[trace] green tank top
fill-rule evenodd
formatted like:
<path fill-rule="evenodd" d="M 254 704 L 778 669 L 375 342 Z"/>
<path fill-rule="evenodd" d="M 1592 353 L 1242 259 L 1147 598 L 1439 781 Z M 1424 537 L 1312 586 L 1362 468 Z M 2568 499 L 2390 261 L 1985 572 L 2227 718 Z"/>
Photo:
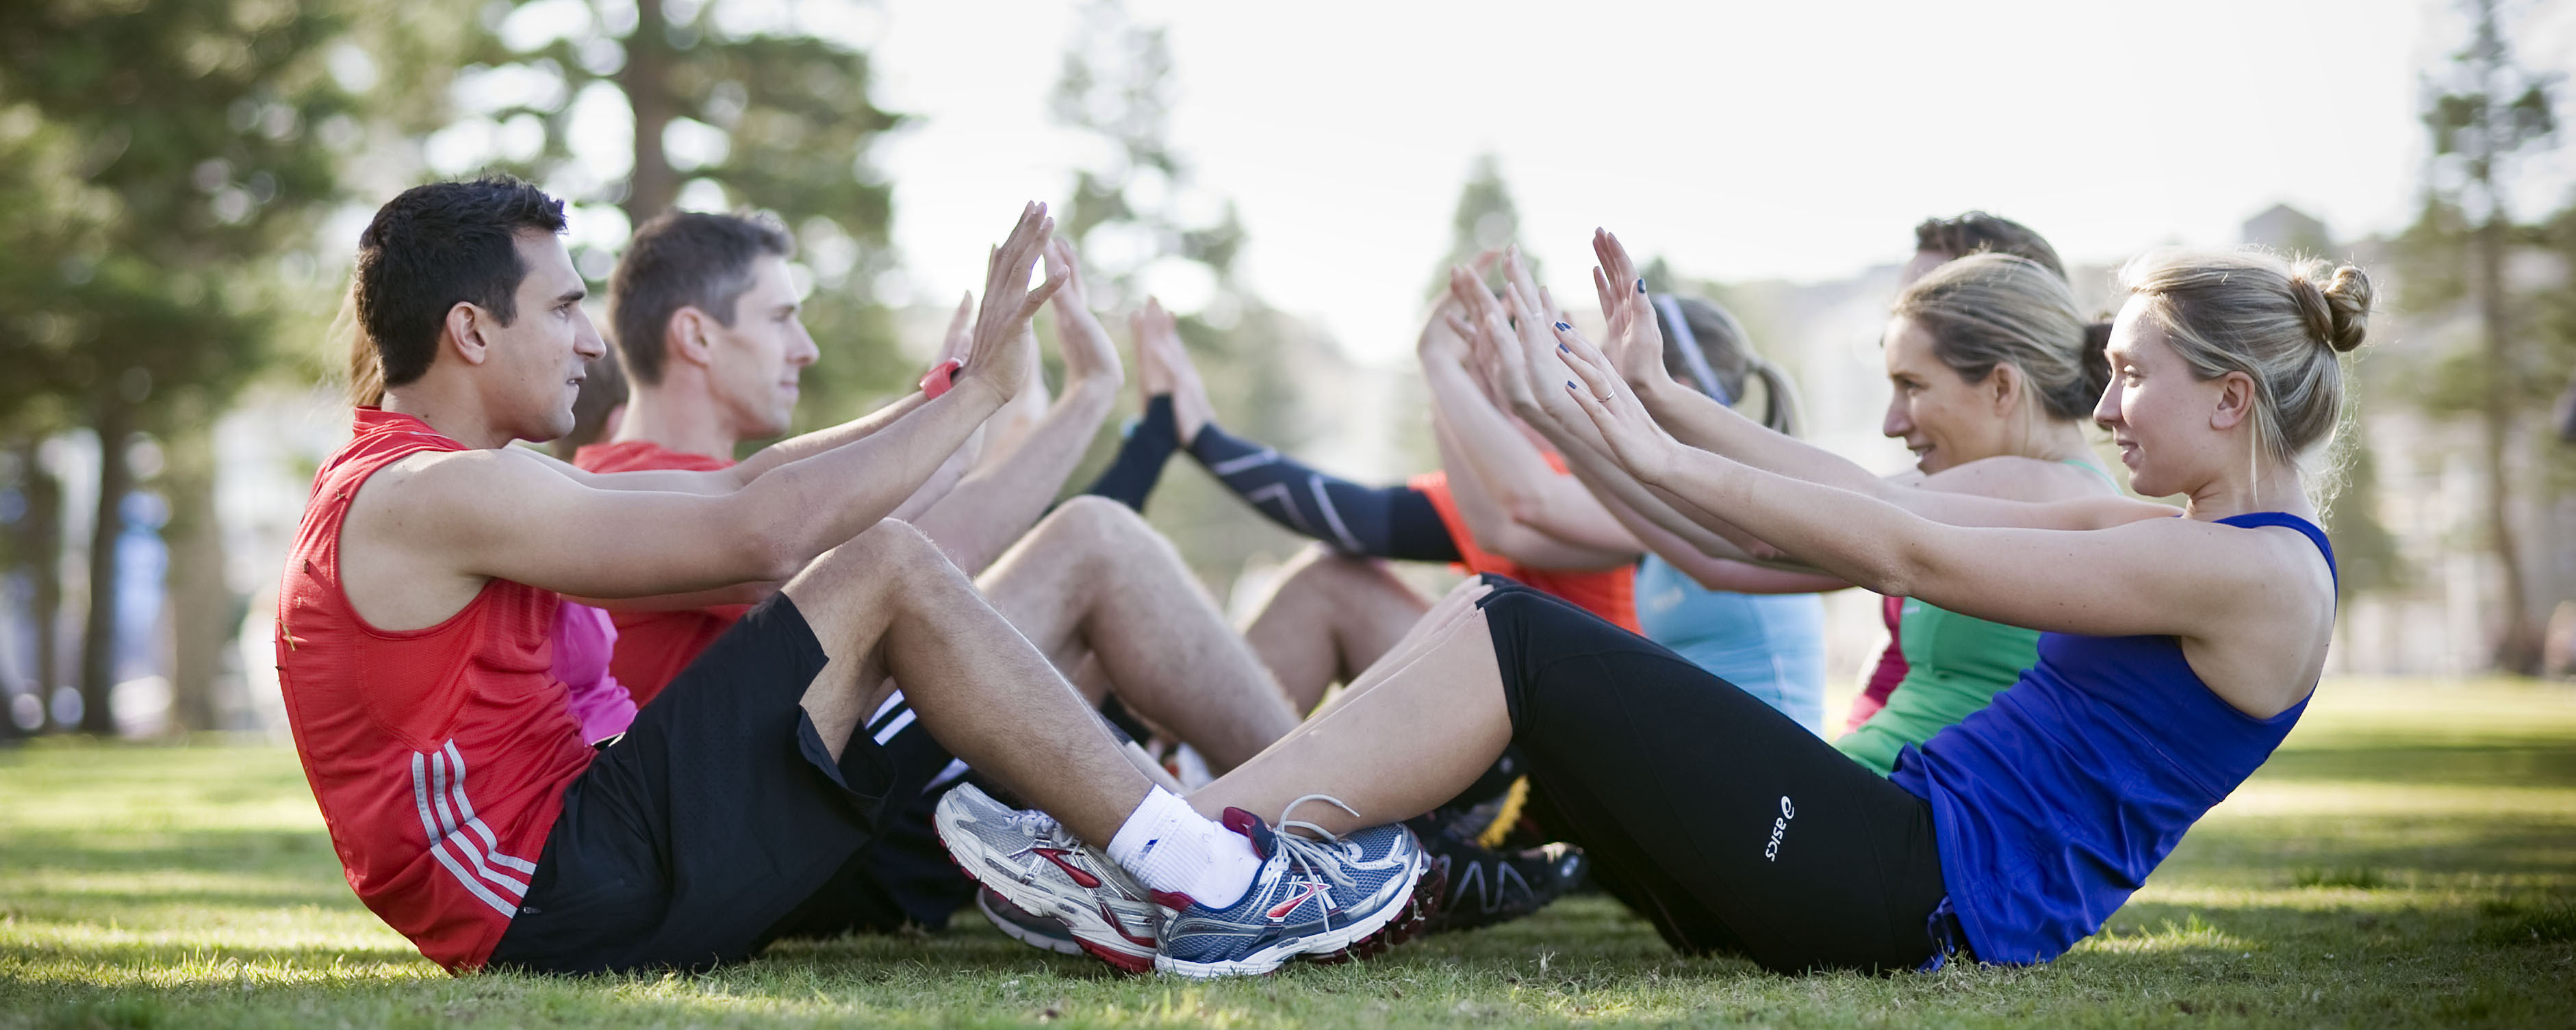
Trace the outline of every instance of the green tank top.
<path fill-rule="evenodd" d="M 1918 744 L 1987 705 L 1995 694 L 2014 684 L 2023 671 L 2036 664 L 2039 632 L 1962 615 L 1908 598 L 1901 609 L 1897 636 L 1909 668 L 1882 708 L 1861 726 L 1833 741 L 1837 749 L 1883 776 L 1891 774 L 1900 751 L 1908 744 Z M 2071 460 L 2065 463 L 2111 479 L 2092 464 Z"/>

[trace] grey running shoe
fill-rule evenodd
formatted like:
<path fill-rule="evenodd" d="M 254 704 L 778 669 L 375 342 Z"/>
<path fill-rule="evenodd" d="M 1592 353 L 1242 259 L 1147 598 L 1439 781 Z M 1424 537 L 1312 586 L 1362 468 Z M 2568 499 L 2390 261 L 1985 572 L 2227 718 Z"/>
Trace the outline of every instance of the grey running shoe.
<path fill-rule="evenodd" d="M 1153 969 L 1162 914 L 1144 892 L 1100 852 L 1077 839 L 1047 814 L 1005 806 L 971 784 L 961 784 L 940 799 L 933 822 L 952 859 L 974 880 L 1027 915 L 1058 920 L 1080 949 L 1131 973 Z M 1014 938 L 1048 947 L 1014 932 Z"/>

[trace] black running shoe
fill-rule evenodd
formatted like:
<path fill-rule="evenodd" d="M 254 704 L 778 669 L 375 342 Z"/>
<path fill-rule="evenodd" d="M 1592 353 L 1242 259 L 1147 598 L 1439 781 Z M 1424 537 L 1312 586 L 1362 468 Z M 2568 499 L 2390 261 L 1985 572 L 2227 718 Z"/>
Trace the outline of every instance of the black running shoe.
<path fill-rule="evenodd" d="M 1425 926 L 1426 932 L 1469 930 L 1506 922 L 1534 913 L 1582 882 L 1589 863 L 1579 847 L 1561 842 L 1501 853 L 1445 833 L 1420 834 L 1435 866 L 1448 877 L 1444 904 Z"/>

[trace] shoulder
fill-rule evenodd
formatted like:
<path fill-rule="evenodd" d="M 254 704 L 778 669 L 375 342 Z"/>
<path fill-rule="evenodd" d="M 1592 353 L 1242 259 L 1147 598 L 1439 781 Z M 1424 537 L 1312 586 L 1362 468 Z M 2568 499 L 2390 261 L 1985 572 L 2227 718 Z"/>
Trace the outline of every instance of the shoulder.
<path fill-rule="evenodd" d="M 1922 478 L 1916 485 L 1932 490 L 2030 502 L 2044 502 L 2104 494 L 2108 481 L 2094 472 L 2065 463 L 2012 455 L 2002 455 L 1965 463 Z"/>
<path fill-rule="evenodd" d="M 362 507 L 391 504 L 409 512 L 481 507 L 492 501 L 507 498 L 525 498 L 527 491 L 564 479 L 542 456 L 514 447 L 420 452 L 394 461 L 375 473 L 361 486 L 355 503 Z"/>

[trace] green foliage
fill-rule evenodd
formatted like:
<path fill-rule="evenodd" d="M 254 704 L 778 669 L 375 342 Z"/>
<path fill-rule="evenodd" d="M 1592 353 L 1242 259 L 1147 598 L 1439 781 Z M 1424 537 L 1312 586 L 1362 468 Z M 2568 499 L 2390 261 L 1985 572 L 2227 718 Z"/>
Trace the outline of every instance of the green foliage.
<path fill-rule="evenodd" d="M 1449 268 L 1464 265 L 1484 251 L 1521 244 L 1520 217 L 1494 154 L 1478 155 L 1463 186 L 1452 219 L 1452 242 L 1434 272 L 1430 295 L 1435 296 L 1447 289 Z M 1486 275 L 1489 286 L 1499 289 L 1503 278 L 1499 267 Z M 1523 255 L 1537 274 L 1536 259 Z"/>
<path fill-rule="evenodd" d="M 1077 170 L 1072 202 L 1059 219 L 1059 231 L 1080 248 L 1096 307 L 1114 310 L 1142 304 L 1148 274 L 1161 262 L 1198 264 L 1216 278 L 1216 293 L 1198 313 L 1205 329 L 1225 333 L 1242 310 L 1258 304 L 1233 281 L 1234 263 L 1246 236 L 1233 204 L 1197 187 L 1186 163 L 1168 142 L 1169 116 L 1176 87 L 1173 63 L 1163 29 L 1135 23 L 1119 0 L 1093 0 L 1082 8 L 1049 104 L 1056 122 L 1097 136 L 1106 145 L 1099 160 Z"/>
<path fill-rule="evenodd" d="M 341 34 L 346 20 L 336 6 L 249 0 L 177 0 L 150 4 L 31 3 L 0 6 L 0 233 L 12 242 L 0 266 L 0 357 L 13 372 L 0 392 L 0 418 L 24 414 L 39 395 L 62 399 L 68 408 L 130 407 L 196 393 L 200 418 L 263 361 L 277 299 L 269 258 L 304 233 L 337 192 L 338 165 L 355 134 L 355 100 L 327 73 L 323 48 Z"/>
<path fill-rule="evenodd" d="M 457 141 L 491 140 L 492 146 L 441 156 L 526 177 L 576 206 L 576 219 L 626 221 L 626 231 L 589 234 L 573 248 L 577 265 L 597 286 L 604 283 L 628 231 L 679 202 L 712 210 L 761 209 L 778 217 L 797 237 L 799 279 L 811 283 L 804 316 L 825 355 L 805 376 L 798 428 L 836 423 L 859 413 L 916 374 L 896 351 L 892 322 L 873 294 L 875 278 L 895 265 L 889 241 L 891 187 L 867 159 L 873 140 L 902 121 L 870 100 L 870 61 L 845 41 L 808 34 L 795 25 L 730 25 L 717 18 L 714 5 L 646 0 L 490 0 L 463 51 L 467 63 L 446 86 L 457 101 L 440 112 Z M 584 92 L 602 89 L 623 100 L 634 119 L 631 168 L 603 182 L 574 158 L 570 137 Z M 513 143 L 535 145 L 522 153 L 503 152 Z"/>
<path fill-rule="evenodd" d="M 752 962 L 710 973 L 572 978 L 444 975 L 364 909 L 347 888 L 292 751 L 277 745 L 153 747 L 41 744 L 0 753 L 0 1026 L 801 1026 L 1186 1026 L 1271 1027 L 1714 1025 L 1821 1027 L 1952 1026 L 2523 1026 L 2564 1024 L 2576 991 L 2576 761 L 2576 711 L 2553 689 L 2421 682 L 2379 686 L 2330 681 L 2272 762 L 2204 819 L 2100 934 L 2044 968 L 1955 967 L 1936 974 L 1771 976 L 1736 958 L 1679 956 L 1608 897 L 1574 897 L 1520 923 L 1411 943 L 1370 961 L 1332 967 L 1296 965 L 1268 978 L 1204 984 L 1115 974 L 1091 959 L 1045 955 L 1005 938 L 968 912 L 946 929 L 777 946 Z"/>

